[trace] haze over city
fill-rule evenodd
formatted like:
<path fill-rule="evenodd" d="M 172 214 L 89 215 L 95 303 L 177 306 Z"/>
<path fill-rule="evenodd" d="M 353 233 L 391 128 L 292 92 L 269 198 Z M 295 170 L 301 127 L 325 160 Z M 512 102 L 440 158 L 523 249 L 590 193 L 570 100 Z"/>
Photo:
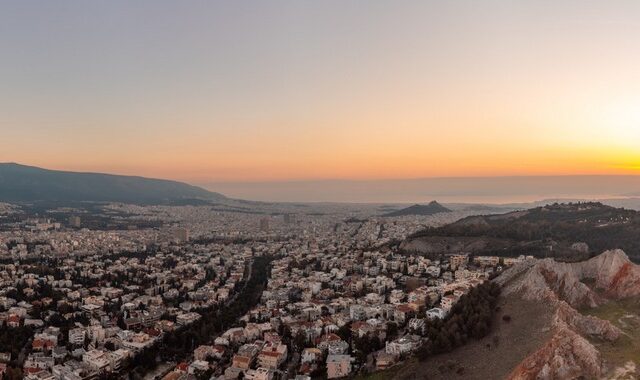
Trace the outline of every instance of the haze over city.
<path fill-rule="evenodd" d="M 285 200 L 269 192 L 269 187 L 282 188 L 289 182 L 310 181 L 327 195 L 332 188 L 325 180 L 382 180 L 442 177 L 476 177 L 558 175 L 637 175 L 640 171 L 640 52 L 638 46 L 640 4 L 635 1 L 588 1 L 484 2 L 374 1 L 364 4 L 343 1 L 209 2 L 154 1 L 89 3 L 73 1 L 46 2 L 5 2 L 0 13 L 0 75 L 3 85 L 0 89 L 0 160 L 56 169 L 115 173 L 180 180 L 207 186 L 261 199 Z M 348 198 L 307 197 L 303 190 L 288 189 L 292 200 L 344 200 Z M 383 198 L 363 195 L 368 200 L 405 201 L 401 193 Z M 261 188 L 252 182 L 269 183 Z"/>

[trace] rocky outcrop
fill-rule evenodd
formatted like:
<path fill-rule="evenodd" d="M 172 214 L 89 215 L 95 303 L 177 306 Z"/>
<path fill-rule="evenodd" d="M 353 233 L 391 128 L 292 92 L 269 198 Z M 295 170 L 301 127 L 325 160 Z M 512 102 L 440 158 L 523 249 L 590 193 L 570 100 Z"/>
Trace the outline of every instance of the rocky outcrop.
<path fill-rule="evenodd" d="M 606 303 L 610 299 L 620 299 L 640 294 L 640 267 L 631 263 L 625 253 L 619 250 L 606 252 L 585 262 L 575 263 L 560 263 L 550 259 L 527 261 L 511 268 L 495 280 L 503 286 L 503 294 L 516 294 L 526 299 L 548 303 L 555 308 L 552 324 L 553 337 L 537 351 L 528 357 L 516 367 L 508 378 L 514 380 L 539 380 L 589 378 L 602 378 L 605 373 L 605 367 L 600 351 L 585 338 L 592 337 L 613 342 L 619 338 L 622 332 L 608 321 L 591 316 L 582 315 L 575 309 L 582 307 L 593 307 Z"/>
<path fill-rule="evenodd" d="M 560 301 L 556 311 L 552 320 L 553 326 L 557 328 L 563 327 L 567 327 L 575 331 L 584 336 L 596 337 L 603 340 L 614 341 L 618 339 L 622 333 L 618 328 L 614 326 L 611 322 L 591 316 L 586 316 L 581 314 L 570 306 L 565 301 Z"/>
<path fill-rule="evenodd" d="M 550 259 L 540 260 L 517 266 L 506 271 L 503 279 L 499 280 L 505 287 L 504 293 L 520 293 L 525 299 L 536 300 L 561 300 L 565 301 L 574 308 L 587 307 L 594 307 L 606 302 L 607 298 L 619 299 L 640 294 L 640 267 L 632 263 L 623 251 L 615 250 L 606 252 L 585 262 L 575 263 L 560 263 Z M 525 271 L 519 281 L 514 282 L 509 280 Z"/>
<path fill-rule="evenodd" d="M 640 376 L 640 372 L 638 367 L 633 361 L 629 361 L 623 366 L 616 368 L 609 376 L 606 380 L 627 380 L 638 379 Z"/>
<path fill-rule="evenodd" d="M 580 335 L 567 327 L 561 327 L 547 343 L 536 352 L 525 359 L 509 376 L 509 380 L 541 380 L 564 379 L 574 379 L 582 377 L 599 378 L 603 372 L 603 363 L 601 355 L 596 348 Z"/>
<path fill-rule="evenodd" d="M 590 279 L 594 281 L 594 287 L 598 290 L 603 291 L 605 296 L 609 298 L 619 299 L 634 296 L 640 294 L 640 266 L 633 264 L 622 250 L 611 250 L 603 253 L 587 261 L 573 264 L 577 269 L 583 279 Z"/>
<path fill-rule="evenodd" d="M 619 338 L 621 331 L 609 322 L 590 316 L 584 316 L 563 301 L 558 301 L 556 311 L 552 320 L 554 335 L 543 347 L 528 357 L 511 373 L 509 380 L 523 380 L 572 379 L 581 377 L 600 378 L 604 371 L 604 365 L 600 352 L 583 336 L 591 336 L 610 341 L 614 341 Z"/>
<path fill-rule="evenodd" d="M 593 307 L 598 305 L 601 301 L 597 295 L 585 284 L 581 282 L 578 274 L 570 264 L 556 262 L 552 259 L 546 259 L 540 261 L 528 271 L 521 282 L 511 288 L 510 291 L 522 293 L 525 298 L 533 300 L 541 300 L 545 299 L 556 300 L 563 300 L 575 307 L 580 307 L 584 305 Z"/>

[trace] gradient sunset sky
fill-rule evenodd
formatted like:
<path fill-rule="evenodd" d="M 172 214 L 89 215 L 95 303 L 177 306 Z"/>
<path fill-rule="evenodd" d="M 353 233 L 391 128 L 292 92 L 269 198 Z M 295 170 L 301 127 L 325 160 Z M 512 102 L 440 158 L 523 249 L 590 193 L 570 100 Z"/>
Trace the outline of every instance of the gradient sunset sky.
<path fill-rule="evenodd" d="M 0 2 L 0 160 L 58 169 L 133 174 L 195 182 L 418 178 L 423 177 L 587 174 L 640 174 L 640 1 L 347 1 L 343 0 L 301 1 L 15 1 Z"/>

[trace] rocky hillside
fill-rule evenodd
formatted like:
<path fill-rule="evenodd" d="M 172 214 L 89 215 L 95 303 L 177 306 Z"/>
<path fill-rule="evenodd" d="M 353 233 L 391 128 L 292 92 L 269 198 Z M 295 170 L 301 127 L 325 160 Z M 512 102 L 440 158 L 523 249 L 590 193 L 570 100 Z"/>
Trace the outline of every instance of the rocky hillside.
<path fill-rule="evenodd" d="M 532 260 L 520 264 L 508 270 L 496 280 L 500 283 L 506 285 L 504 290 L 507 294 L 513 292 L 520 292 L 524 298 L 535 300 L 560 300 L 565 301 L 574 308 L 593 307 L 606 303 L 610 299 L 622 299 L 640 294 L 640 266 L 633 264 L 622 250 L 611 250 L 603 253 L 587 261 L 574 263 L 565 263 L 557 262 L 552 259 Z"/>
<path fill-rule="evenodd" d="M 495 280 L 503 286 L 503 294 L 521 297 L 526 300 L 541 302 L 552 306 L 555 310 L 550 327 L 553 332 L 552 337 L 535 352 L 524 359 L 510 374 L 509 379 L 552 379 L 603 378 L 622 370 L 603 356 L 595 342 L 607 342 L 614 347 L 624 332 L 610 321 L 582 314 L 578 311 L 597 307 L 618 300 L 640 296 L 640 267 L 632 263 L 624 252 L 620 250 L 606 252 L 587 261 L 576 263 L 562 263 L 549 259 L 529 261 L 509 269 Z M 639 363 L 626 363 L 635 373 L 635 366 Z"/>

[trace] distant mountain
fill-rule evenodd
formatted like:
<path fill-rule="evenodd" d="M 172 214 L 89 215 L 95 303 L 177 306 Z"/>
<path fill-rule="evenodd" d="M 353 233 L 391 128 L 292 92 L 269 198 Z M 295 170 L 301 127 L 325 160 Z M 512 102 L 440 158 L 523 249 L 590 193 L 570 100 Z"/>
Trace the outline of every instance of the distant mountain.
<path fill-rule="evenodd" d="M 383 215 L 385 217 L 392 217 L 405 216 L 416 215 L 423 216 L 436 214 L 441 213 L 452 212 L 449 209 L 441 205 L 437 201 L 433 201 L 426 205 L 421 205 L 417 204 L 406 208 L 388 213 Z"/>
<path fill-rule="evenodd" d="M 96 173 L 85 173 L 51 170 L 11 163 L 0 163 L 0 201 L 11 202 L 52 201 L 95 201 L 153 204 L 172 202 L 182 202 L 190 200 L 199 201 L 212 201 L 226 199 L 223 195 L 205 190 L 198 187 L 175 181 Z"/>

